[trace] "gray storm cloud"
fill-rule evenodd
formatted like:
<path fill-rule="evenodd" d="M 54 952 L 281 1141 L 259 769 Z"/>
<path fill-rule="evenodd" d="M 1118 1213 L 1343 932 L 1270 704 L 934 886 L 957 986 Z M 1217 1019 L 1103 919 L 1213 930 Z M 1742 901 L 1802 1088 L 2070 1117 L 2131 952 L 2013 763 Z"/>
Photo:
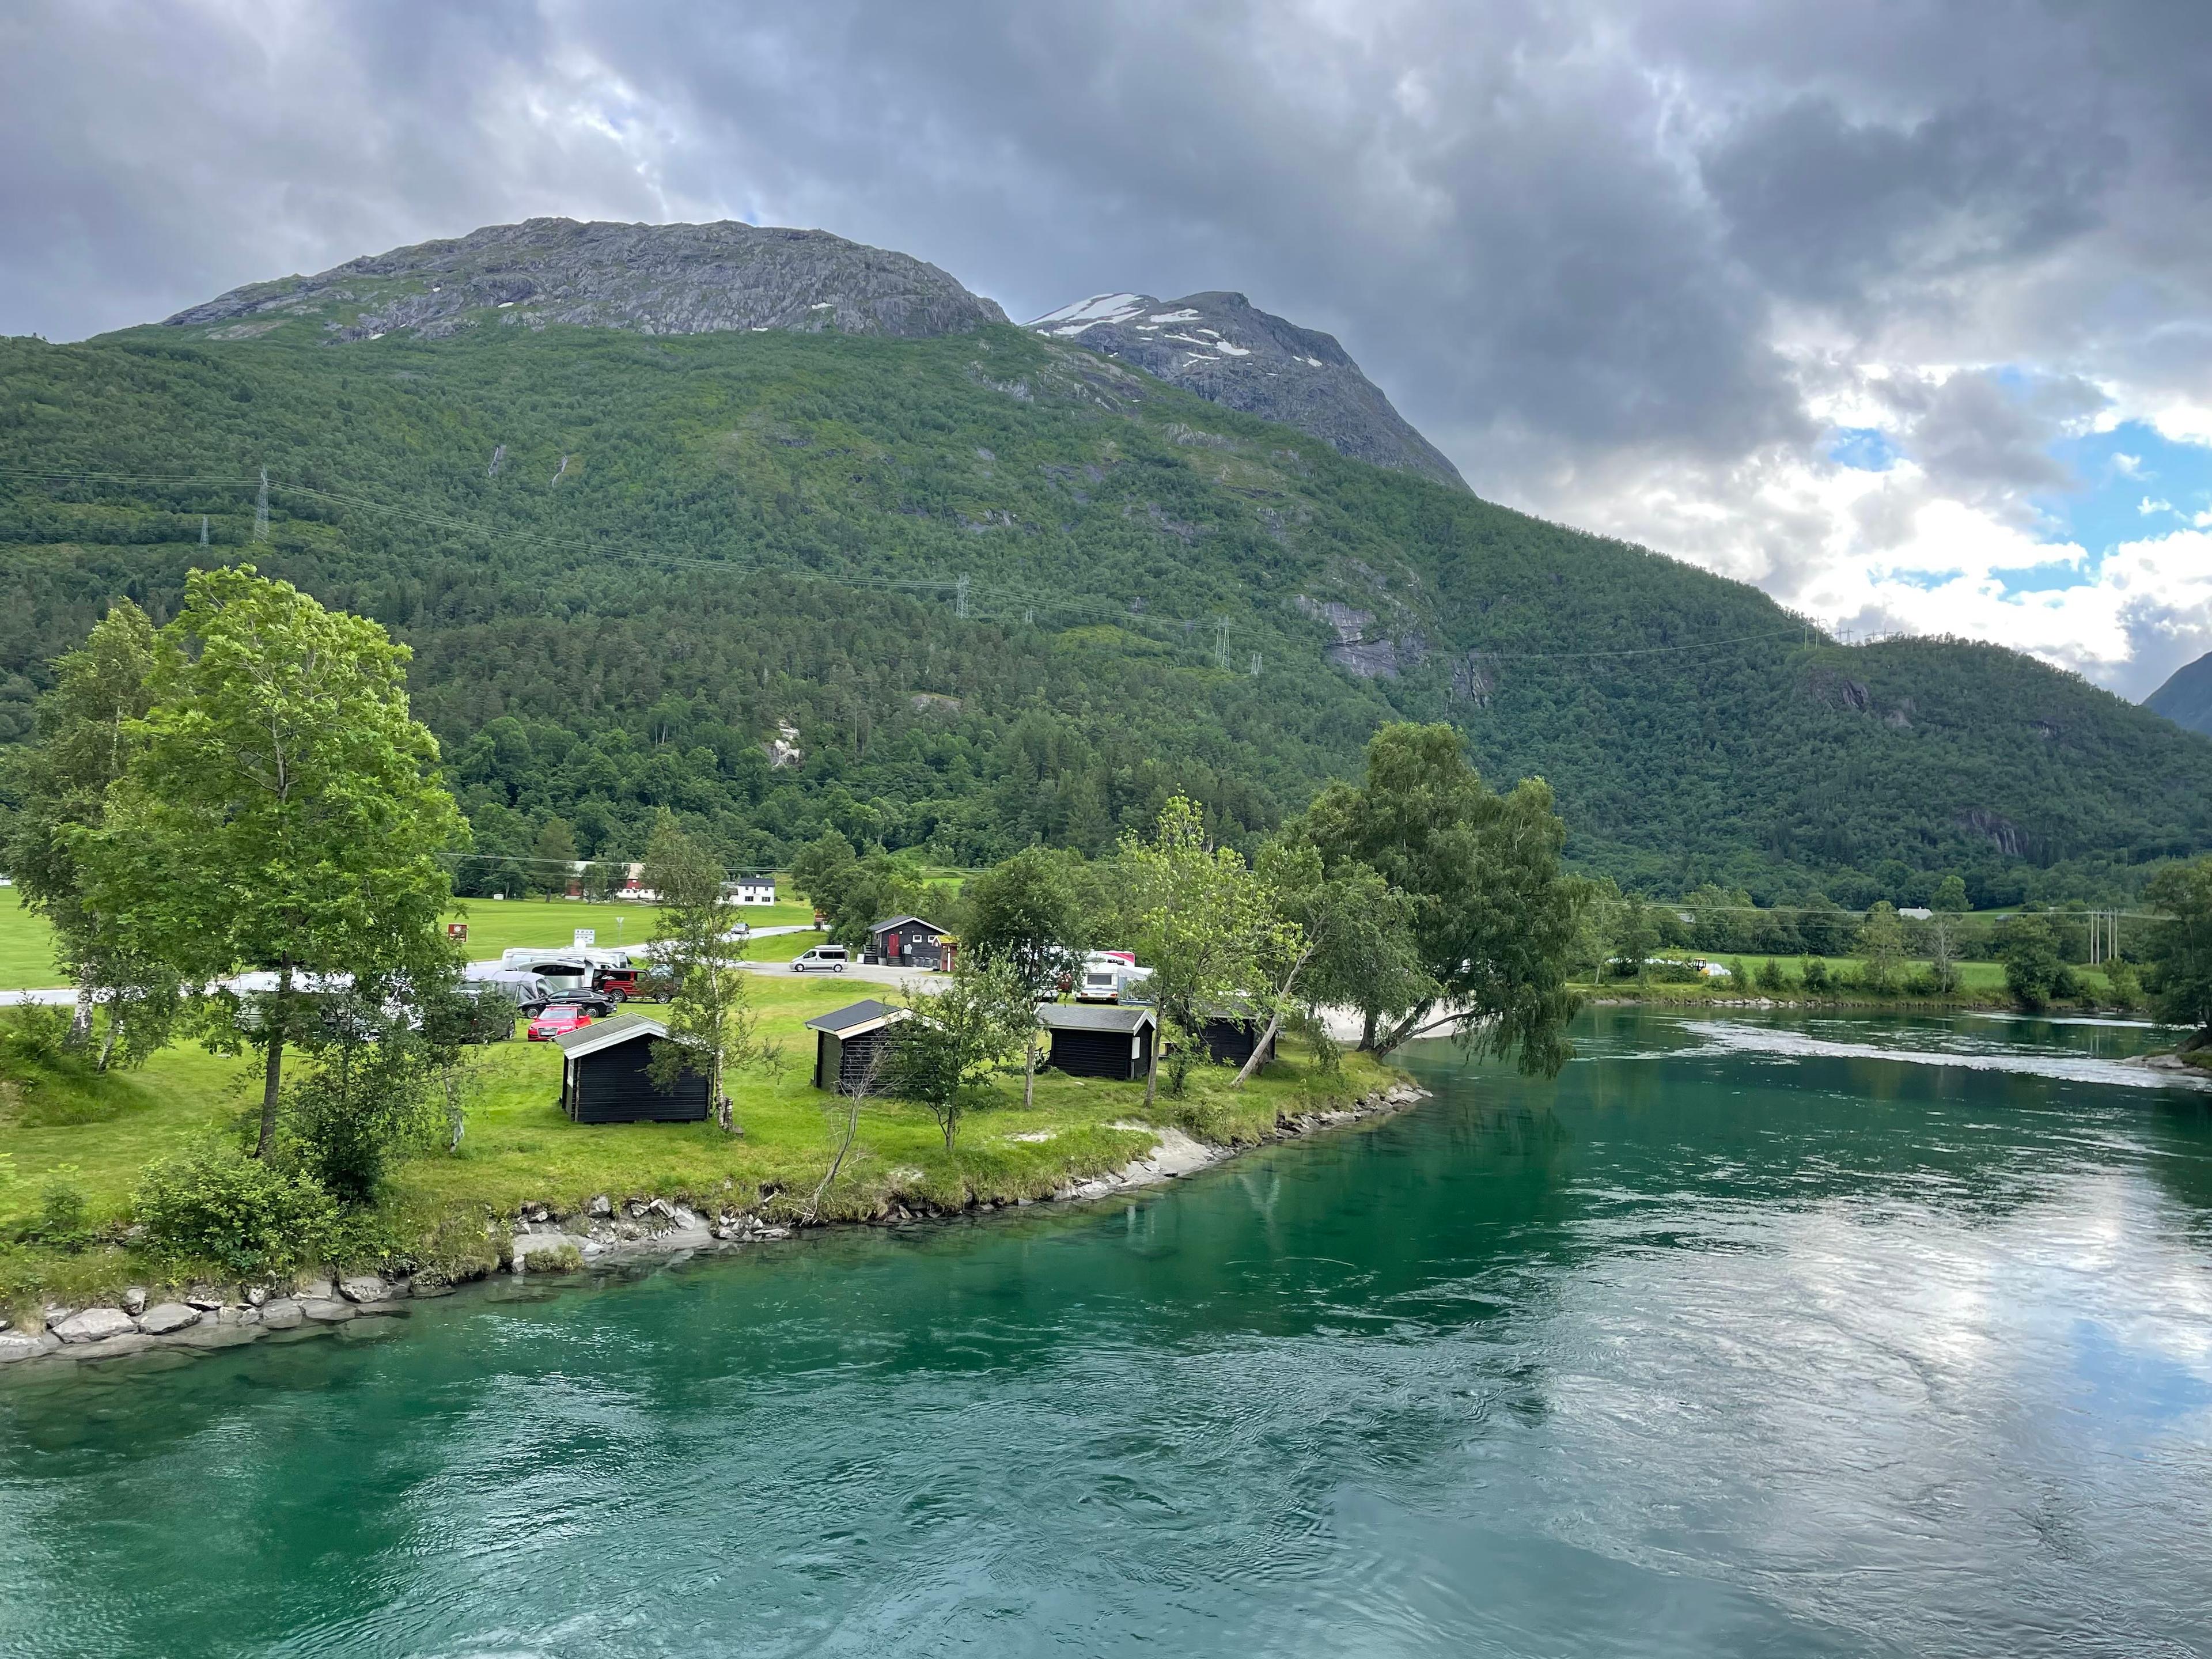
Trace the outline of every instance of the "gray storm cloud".
<path fill-rule="evenodd" d="M 1309 4 L 830 0 L 808 6 L 110 3 L 19 6 L 0 19 L 0 329 L 65 339 L 161 316 L 236 284 L 534 213 L 653 220 L 732 216 L 821 227 L 930 259 L 1023 316 L 1106 289 L 1170 294 L 1224 287 L 1339 338 L 1483 493 L 1572 520 L 1665 537 L 1654 493 L 1705 489 L 1758 548 L 1669 547 L 1787 590 L 1811 532 L 1802 511 L 1753 508 L 1748 480 L 1781 457 L 1815 454 L 1822 366 L 1866 357 L 1911 366 L 2023 364 L 2045 381 L 2199 397 L 2212 351 L 2212 220 L 2204 214 L 2212 134 L 2212 7 L 2027 0 L 1813 7 L 1727 0 Z M 2048 415 L 1969 378 L 1917 415 L 1933 489 L 1948 477 L 1978 500 L 2036 487 Z"/>

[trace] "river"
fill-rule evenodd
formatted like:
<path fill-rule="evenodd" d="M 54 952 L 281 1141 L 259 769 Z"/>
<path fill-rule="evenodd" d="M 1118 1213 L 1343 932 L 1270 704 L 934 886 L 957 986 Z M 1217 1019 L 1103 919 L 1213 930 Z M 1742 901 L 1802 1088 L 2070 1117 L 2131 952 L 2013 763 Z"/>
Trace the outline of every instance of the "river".
<path fill-rule="evenodd" d="M 612 1282 L 474 1292 L 315 1340 L 0 1381 L 0 1652 L 29 1655 L 1314 1654 L 1579 1656 L 2212 1654 L 2212 1100 L 2118 1064 L 2154 1034 L 2098 1024 L 1688 1016 L 1597 1009 L 1557 1084 L 1531 1083 L 1431 1045 L 1409 1062 L 1436 1097 L 1395 1120 L 1256 1153 L 1129 1203 L 810 1238 Z"/>

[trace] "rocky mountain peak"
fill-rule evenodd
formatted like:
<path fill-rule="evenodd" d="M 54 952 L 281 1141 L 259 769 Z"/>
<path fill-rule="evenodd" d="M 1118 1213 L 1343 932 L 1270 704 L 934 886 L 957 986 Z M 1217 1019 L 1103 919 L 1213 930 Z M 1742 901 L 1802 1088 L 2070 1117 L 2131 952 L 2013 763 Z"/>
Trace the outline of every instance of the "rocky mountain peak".
<path fill-rule="evenodd" d="M 972 294 L 945 270 L 909 256 L 853 242 L 823 231 L 759 227 L 741 222 L 650 225 L 538 218 L 357 258 L 319 274 L 246 286 L 166 319 L 170 326 L 202 328 L 220 337 L 249 337 L 300 319 L 319 319 L 330 339 L 366 339 L 399 331 L 431 339 L 474 326 L 572 325 L 665 334 L 777 330 L 929 337 L 1007 320 L 996 303 Z"/>
<path fill-rule="evenodd" d="M 1217 403 L 1296 427 L 1355 459 L 1418 473 L 1460 489 L 1468 488 L 1452 464 L 1401 416 L 1332 335 L 1304 328 L 1255 307 L 1239 292 L 1208 291 L 1166 301 L 1130 292 L 1095 295 L 1034 319 L 1026 325 L 1040 333 L 1115 357 Z"/>

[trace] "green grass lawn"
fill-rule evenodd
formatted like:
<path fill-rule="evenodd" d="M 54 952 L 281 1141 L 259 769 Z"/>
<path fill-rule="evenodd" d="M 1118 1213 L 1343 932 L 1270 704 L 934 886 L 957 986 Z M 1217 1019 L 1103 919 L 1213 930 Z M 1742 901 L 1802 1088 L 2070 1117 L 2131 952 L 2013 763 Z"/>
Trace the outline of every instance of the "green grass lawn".
<path fill-rule="evenodd" d="M 34 988 L 64 985 L 68 981 L 55 966 L 52 957 L 51 928 L 42 917 L 21 905 L 13 889 L 0 891 L 0 989 Z"/>
<path fill-rule="evenodd" d="M 388 1237 L 406 1246 L 463 1222 L 480 1244 L 486 1212 L 509 1217 L 526 1200 L 574 1211 L 594 1195 L 685 1197 L 702 1206 L 775 1206 L 810 1195 L 827 1166 L 842 1103 L 811 1087 L 814 1040 L 803 1021 L 883 988 L 847 982 L 780 978 L 749 981 L 761 1036 L 781 1049 L 774 1063 L 729 1079 L 741 1135 L 704 1124 L 578 1126 L 560 1112 L 558 1048 L 518 1039 L 480 1049 L 484 1081 L 458 1152 L 426 1152 L 400 1167 L 385 1206 Z M 951 1153 L 933 1119 L 920 1106 L 880 1100 L 865 1107 L 858 1141 L 823 1211 L 831 1218 L 872 1217 L 887 1200 L 943 1207 L 1044 1195 L 1066 1181 L 1118 1167 L 1152 1145 L 1140 1122 L 1180 1125 L 1211 1140 L 1257 1138 L 1283 1114 L 1340 1103 L 1382 1086 L 1393 1073 L 1364 1055 L 1346 1054 L 1334 1078 L 1291 1044 L 1282 1059 L 1237 1091 L 1226 1068 L 1201 1068 L 1182 1101 L 1163 1097 L 1147 1119 L 1141 1086 L 1042 1075 L 1032 1109 L 1021 1108 L 1019 1076 L 999 1080 L 988 1103 L 965 1118 Z M 0 1241 L 14 1237 L 58 1180 L 82 1190 L 95 1225 L 125 1220 L 145 1164 L 200 1142 L 244 1138 L 258 1097 L 245 1064 L 185 1043 L 159 1053 L 144 1068 L 80 1088 L 53 1080 L 0 1086 L 0 1143 L 13 1167 L 0 1164 Z M 79 1295 L 159 1275 L 131 1250 L 110 1246 L 69 1257 L 35 1246 L 0 1244 L 0 1302 L 21 1306 L 34 1295 L 64 1290 Z"/>

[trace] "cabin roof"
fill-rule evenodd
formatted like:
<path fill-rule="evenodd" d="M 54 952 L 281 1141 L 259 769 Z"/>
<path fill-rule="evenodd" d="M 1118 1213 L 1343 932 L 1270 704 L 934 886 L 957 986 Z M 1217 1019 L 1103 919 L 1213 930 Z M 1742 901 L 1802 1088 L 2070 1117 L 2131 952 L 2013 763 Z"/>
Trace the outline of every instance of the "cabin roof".
<path fill-rule="evenodd" d="M 872 999 L 868 999 L 805 1021 L 805 1029 L 825 1031 L 843 1038 L 862 1035 L 910 1016 L 912 1010 Z"/>
<path fill-rule="evenodd" d="M 659 1021 L 640 1014 L 623 1014 L 555 1036 L 553 1040 L 567 1058 L 577 1058 L 643 1037 L 666 1038 L 667 1028 Z"/>
<path fill-rule="evenodd" d="M 945 930 L 926 919 L 914 915 L 900 915 L 874 924 L 869 930 L 872 935 L 880 934 L 908 923 L 915 923 L 933 933 L 941 933 Z"/>
<path fill-rule="evenodd" d="M 1043 1004 L 1039 1010 L 1040 1022 L 1049 1030 L 1082 1030 L 1133 1034 L 1144 1027 L 1158 1024 L 1156 1012 L 1152 1007 L 1121 1005 L 1068 1004 Z"/>

